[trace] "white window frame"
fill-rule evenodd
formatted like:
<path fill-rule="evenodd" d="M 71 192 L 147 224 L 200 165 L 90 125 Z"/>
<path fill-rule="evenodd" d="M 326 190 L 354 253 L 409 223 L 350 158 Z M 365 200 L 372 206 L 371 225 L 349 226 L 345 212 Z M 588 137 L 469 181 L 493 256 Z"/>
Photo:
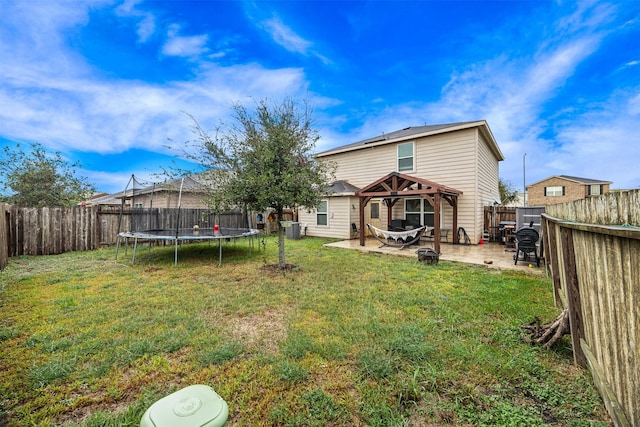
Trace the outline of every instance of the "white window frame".
<path fill-rule="evenodd" d="M 324 202 L 325 206 L 326 204 L 325 209 L 327 210 L 322 211 L 320 206 L 316 209 L 316 226 L 321 227 L 328 227 L 329 225 L 329 200 L 327 199 L 323 199 L 319 202 L 321 206 Z M 325 224 L 320 224 L 319 222 L 319 218 L 321 217 L 324 216 L 325 218 Z"/>
<path fill-rule="evenodd" d="M 415 143 L 413 141 L 409 142 L 401 143 L 397 145 L 397 164 L 398 172 L 410 172 L 415 171 Z M 409 146 L 407 145 L 411 144 L 411 156 L 404 155 L 406 156 L 401 156 L 400 151 L 401 147 Z M 411 159 L 411 167 L 409 168 L 405 166 L 401 168 L 401 160 L 405 160 L 407 159 Z"/>
<path fill-rule="evenodd" d="M 425 219 L 427 215 L 431 215 L 433 218 L 433 226 L 435 226 L 435 211 L 433 207 L 426 199 L 420 197 L 420 198 L 405 198 L 404 211 L 405 221 L 407 221 L 407 213 L 414 215 L 419 215 L 420 221 L 420 225 L 425 225 L 426 222 Z M 420 211 L 409 211 L 407 208 L 407 202 L 411 200 L 420 200 Z M 442 225 L 441 217 L 440 219 L 440 225 Z M 427 209 L 427 205 L 431 209 L 429 210 Z M 442 216 L 442 211 L 440 213 Z"/>
<path fill-rule="evenodd" d="M 558 197 L 563 196 L 563 186 L 547 186 L 549 187 L 545 187 L 545 195 L 548 197 Z"/>
<path fill-rule="evenodd" d="M 599 184 L 591 184 L 589 190 L 589 195 L 594 196 L 598 196 L 602 195 L 601 189 L 601 185 Z M 595 192 L 594 190 L 595 188 Z"/>

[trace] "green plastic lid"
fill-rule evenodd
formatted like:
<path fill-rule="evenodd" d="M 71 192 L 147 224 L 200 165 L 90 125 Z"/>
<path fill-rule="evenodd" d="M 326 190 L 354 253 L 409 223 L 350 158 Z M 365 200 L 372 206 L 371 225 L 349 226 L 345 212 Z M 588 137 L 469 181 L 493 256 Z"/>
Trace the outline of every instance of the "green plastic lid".
<path fill-rule="evenodd" d="M 228 417 L 228 405 L 211 387 L 204 385 L 193 385 L 182 389 L 163 398 L 154 403 L 145 413 L 140 423 L 141 427 L 220 427 L 225 425 Z"/>

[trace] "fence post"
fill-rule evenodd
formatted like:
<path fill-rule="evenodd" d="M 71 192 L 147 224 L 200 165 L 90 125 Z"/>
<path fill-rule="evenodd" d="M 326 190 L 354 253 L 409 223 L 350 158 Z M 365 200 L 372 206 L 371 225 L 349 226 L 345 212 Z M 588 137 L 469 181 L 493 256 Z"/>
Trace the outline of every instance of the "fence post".
<path fill-rule="evenodd" d="M 559 269 L 558 253 L 556 231 L 557 224 L 551 220 L 543 213 L 541 221 L 542 220 L 544 247 L 545 252 L 546 250 L 545 261 L 545 267 L 551 271 L 554 295 L 554 301 L 557 307 L 564 309 L 560 292 L 562 286 Z"/>
<path fill-rule="evenodd" d="M 0 272 L 8 265 L 9 251 L 10 240 L 9 235 L 10 235 L 9 230 L 10 225 L 9 211 L 8 206 L 0 203 Z"/>
<path fill-rule="evenodd" d="M 574 357 L 574 362 L 580 366 L 587 367 L 586 358 L 582 350 L 580 341 L 585 338 L 584 327 L 582 316 L 582 309 L 579 285 L 578 279 L 573 241 L 573 230 L 566 228 L 561 228 L 561 236 L 563 251 L 563 258 L 566 271 L 566 282 L 567 302 L 569 310 L 569 314 L 572 342 Z"/>

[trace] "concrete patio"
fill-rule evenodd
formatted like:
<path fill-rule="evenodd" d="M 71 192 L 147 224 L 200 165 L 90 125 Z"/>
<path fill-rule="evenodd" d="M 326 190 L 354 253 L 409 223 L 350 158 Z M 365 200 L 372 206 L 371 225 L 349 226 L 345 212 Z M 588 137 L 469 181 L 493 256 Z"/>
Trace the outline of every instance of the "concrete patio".
<path fill-rule="evenodd" d="M 513 258 L 515 251 L 497 243 L 487 243 L 480 245 L 455 245 L 450 243 L 442 242 L 440 260 L 461 262 L 482 265 L 491 268 L 527 271 L 533 273 L 544 274 L 544 264 L 543 260 L 539 269 L 534 262 L 519 261 L 515 266 Z M 379 253 L 417 258 L 416 251 L 420 248 L 433 248 L 433 242 L 424 242 L 419 246 L 410 246 L 403 249 L 387 246 L 380 247 L 381 243 L 375 239 L 370 237 L 365 240 L 365 246 L 360 246 L 359 239 L 346 240 L 328 244 L 324 246 L 356 250 L 373 253 Z"/>

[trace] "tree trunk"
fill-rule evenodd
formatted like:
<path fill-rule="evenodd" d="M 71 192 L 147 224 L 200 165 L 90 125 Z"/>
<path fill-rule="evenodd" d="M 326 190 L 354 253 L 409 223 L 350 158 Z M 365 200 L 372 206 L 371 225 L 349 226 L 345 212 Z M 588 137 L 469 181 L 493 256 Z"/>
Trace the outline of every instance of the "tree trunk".
<path fill-rule="evenodd" d="M 280 269 L 286 269 L 285 250 L 285 230 L 281 223 L 283 216 L 283 209 L 278 209 L 276 213 L 277 214 L 278 228 L 278 252 L 279 260 L 278 264 Z"/>
<path fill-rule="evenodd" d="M 531 323 L 521 325 L 521 327 L 528 336 L 522 336 L 523 341 L 530 344 L 542 344 L 543 348 L 548 349 L 551 347 L 566 334 L 570 334 L 569 309 L 565 308 L 563 312 L 553 321 L 540 326 L 540 319 L 536 316 Z"/>

